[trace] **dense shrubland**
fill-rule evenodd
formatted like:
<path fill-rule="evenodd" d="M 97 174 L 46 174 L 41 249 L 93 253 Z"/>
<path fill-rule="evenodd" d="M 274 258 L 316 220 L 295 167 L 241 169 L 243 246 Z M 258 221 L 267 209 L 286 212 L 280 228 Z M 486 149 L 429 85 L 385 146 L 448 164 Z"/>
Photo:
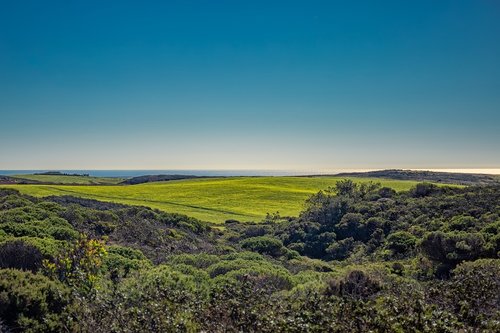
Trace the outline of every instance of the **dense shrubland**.
<path fill-rule="evenodd" d="M 150 209 L 68 197 L 32 198 L 11 190 L 0 190 L 0 332 L 231 332 L 453 332 L 500 331 L 500 188 L 493 186 L 459 188 L 437 187 L 423 182 L 410 191 L 398 193 L 375 184 L 358 185 L 344 180 L 334 187 L 318 193 L 308 199 L 301 214 L 296 218 L 282 218 L 275 212 L 260 223 L 246 224 L 230 221 L 221 229 L 189 217 Z"/>

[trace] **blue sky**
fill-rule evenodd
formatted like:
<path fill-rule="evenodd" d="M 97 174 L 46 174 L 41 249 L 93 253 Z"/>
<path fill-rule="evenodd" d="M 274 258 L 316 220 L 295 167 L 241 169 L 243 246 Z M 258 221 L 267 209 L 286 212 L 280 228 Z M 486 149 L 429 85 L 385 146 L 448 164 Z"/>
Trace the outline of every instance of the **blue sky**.
<path fill-rule="evenodd" d="M 500 168 L 500 2 L 493 0 L 405 1 L 183 1 L 0 1 L 0 169 L 180 169 L 265 169 L 322 170 L 347 168 Z"/>

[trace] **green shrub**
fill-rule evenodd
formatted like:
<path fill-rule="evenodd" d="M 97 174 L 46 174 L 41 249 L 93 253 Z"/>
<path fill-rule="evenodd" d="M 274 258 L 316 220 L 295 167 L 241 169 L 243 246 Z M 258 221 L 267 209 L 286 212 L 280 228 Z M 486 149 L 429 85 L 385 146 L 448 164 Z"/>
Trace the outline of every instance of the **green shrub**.
<path fill-rule="evenodd" d="M 48 227 L 47 231 L 54 239 L 59 240 L 68 241 L 72 241 L 78 238 L 79 234 L 79 233 L 71 228 L 61 227 Z"/>
<path fill-rule="evenodd" d="M 448 296 L 449 301 L 454 307 L 455 312 L 467 323 L 472 327 L 482 327 L 491 331 L 500 330 L 500 313 L 499 309 L 500 301 L 500 260 L 496 259 L 482 259 L 472 262 L 465 262 L 461 264 L 454 269 L 452 279 L 446 285 L 445 291 Z"/>
<path fill-rule="evenodd" d="M 62 249 L 66 246 L 67 242 L 50 238 L 28 237 L 19 237 L 17 238 L 9 237 L 8 240 L 19 240 L 36 247 L 41 252 L 43 256 L 48 258 L 56 256 Z"/>
<path fill-rule="evenodd" d="M 146 258 L 143 253 L 139 250 L 128 247 L 121 246 L 117 245 L 111 245 L 107 247 L 107 250 L 109 254 L 114 254 L 130 259 L 145 260 Z"/>
<path fill-rule="evenodd" d="M 474 229 L 478 224 L 478 220 L 470 216 L 456 216 L 452 218 L 447 227 L 448 230 L 453 231 L 466 231 Z"/>
<path fill-rule="evenodd" d="M 42 275 L 11 269 L 2 269 L 0 272 L 0 318 L 4 319 L 4 324 L 19 331 L 34 332 L 62 332 L 66 327 L 66 321 L 67 319 L 66 308 L 70 301 L 70 293 L 68 289 L 60 283 L 53 281 Z"/>
<path fill-rule="evenodd" d="M 109 273 L 111 278 L 114 280 L 123 278 L 129 276 L 129 274 L 135 271 L 146 268 L 151 267 L 151 262 L 146 259 L 131 259 L 120 255 L 116 253 L 109 253 L 104 257 L 103 264 L 103 270 Z"/>
<path fill-rule="evenodd" d="M 411 253 L 415 248 L 417 242 L 417 238 L 408 232 L 403 231 L 399 231 L 390 234 L 386 240 L 386 245 L 388 249 L 392 250 L 395 255 L 407 255 Z"/>
<path fill-rule="evenodd" d="M 325 292 L 328 295 L 334 295 L 342 297 L 347 297 L 357 299 L 365 299 L 376 294 L 382 290 L 382 283 L 371 275 L 370 274 L 360 270 L 352 270 L 348 275 L 341 279 L 332 279 L 327 282 L 327 288 Z"/>
<path fill-rule="evenodd" d="M 12 240 L 0 244 L 0 268 L 14 268 L 22 270 L 28 270 L 34 272 L 38 271 L 42 266 L 43 255 L 38 248 L 21 240 Z"/>
<path fill-rule="evenodd" d="M 220 275 L 223 275 L 231 271 L 251 267 L 255 267 L 259 266 L 265 263 L 258 262 L 254 262 L 247 260 L 239 259 L 234 260 L 227 260 L 216 263 L 210 266 L 207 271 L 212 279 Z"/>
<path fill-rule="evenodd" d="M 433 232 L 426 235 L 420 244 L 424 254 L 433 260 L 444 264 L 455 265 L 465 260 L 475 260 L 485 253 L 485 241 L 483 235 L 479 233 L 453 232 L 448 233 L 438 232 Z"/>
<path fill-rule="evenodd" d="M 202 269 L 205 269 L 216 263 L 220 262 L 221 259 L 216 255 L 204 254 L 182 254 L 178 255 L 175 255 L 169 258 L 169 262 L 173 264 L 183 264 L 191 266 Z"/>
<path fill-rule="evenodd" d="M 267 289 L 271 291 L 288 290 L 294 286 L 294 281 L 290 273 L 286 270 L 282 268 L 272 267 L 252 266 L 254 267 L 246 267 L 232 270 L 216 279 L 216 283 L 221 283 L 220 281 L 234 280 L 240 282 L 250 282 L 255 288 L 262 289 Z"/>
<path fill-rule="evenodd" d="M 265 257 L 258 253 L 248 251 L 244 251 L 242 252 L 235 252 L 221 256 L 222 261 L 223 260 L 234 260 L 239 259 L 253 261 L 266 261 Z"/>
<path fill-rule="evenodd" d="M 353 238 L 351 237 L 332 243 L 326 250 L 326 251 L 331 259 L 338 260 L 343 260 L 349 257 L 352 253 L 355 247 L 355 243 Z"/>
<path fill-rule="evenodd" d="M 7 210 L 15 208 L 33 205 L 34 204 L 30 201 L 17 195 L 10 195 L 2 198 L 0 198 L 0 210 Z"/>
<path fill-rule="evenodd" d="M 260 237 L 256 237 L 248 238 L 240 242 L 242 248 L 248 250 L 275 257 L 278 257 L 286 253 L 286 249 L 284 249 L 283 244 L 280 240 L 266 236 L 262 236 Z"/>

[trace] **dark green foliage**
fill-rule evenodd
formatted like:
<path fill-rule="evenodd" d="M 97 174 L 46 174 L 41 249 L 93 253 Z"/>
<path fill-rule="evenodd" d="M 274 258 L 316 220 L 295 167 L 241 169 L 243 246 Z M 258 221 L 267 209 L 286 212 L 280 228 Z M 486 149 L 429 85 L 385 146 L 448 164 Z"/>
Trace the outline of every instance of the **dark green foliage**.
<path fill-rule="evenodd" d="M 454 216 L 449 223 L 448 228 L 451 231 L 469 231 L 474 229 L 479 223 L 474 217 L 468 216 Z"/>
<path fill-rule="evenodd" d="M 452 268 L 462 261 L 471 261 L 487 255 L 483 234 L 479 233 L 451 232 L 449 233 L 437 232 L 426 234 L 426 237 L 422 240 L 421 245 L 423 253 L 431 259 L 443 265 L 443 268 Z"/>
<path fill-rule="evenodd" d="M 109 254 L 115 254 L 123 257 L 129 259 L 134 260 L 134 259 L 138 260 L 142 260 L 146 259 L 146 258 L 143 253 L 139 250 L 132 249 L 132 248 L 115 245 L 111 246 L 110 245 L 107 249 Z"/>
<path fill-rule="evenodd" d="M 379 187 L 373 184 L 360 186 L 347 181 L 340 182 L 336 188 L 313 195 L 306 203 L 306 208 L 298 219 L 275 227 L 274 235 L 283 241 L 284 245 L 297 251 L 302 255 L 325 260 L 347 260 L 363 247 L 366 254 L 372 254 L 372 258 L 392 256 L 396 258 L 414 257 L 420 249 L 434 261 L 448 265 L 452 267 L 463 260 L 471 260 L 482 257 L 497 257 L 500 247 L 497 222 L 500 209 L 500 188 L 496 186 L 464 188 L 454 188 L 438 187 L 432 184 L 419 184 L 409 192 L 396 193 Z M 419 248 L 418 243 L 424 245 Z"/>
<path fill-rule="evenodd" d="M 195 255 L 191 254 L 179 254 L 181 255 L 172 256 L 169 260 L 170 263 L 179 264 L 183 264 L 192 266 L 196 268 L 205 269 L 221 261 L 221 259 L 219 256 L 207 254 L 199 254 Z"/>
<path fill-rule="evenodd" d="M 343 260 L 347 258 L 351 254 L 354 249 L 355 245 L 355 241 L 351 236 L 350 238 L 346 238 L 336 242 L 332 243 L 326 250 L 332 260 Z"/>
<path fill-rule="evenodd" d="M 390 234 L 387 238 L 386 242 L 387 244 L 387 248 L 393 251 L 395 255 L 404 256 L 408 255 L 414 250 L 417 242 L 417 238 L 408 232 L 404 231 L 399 231 Z"/>
<path fill-rule="evenodd" d="M 241 247 L 244 249 L 257 252 L 263 254 L 269 255 L 274 257 L 278 257 L 286 253 L 286 251 L 281 241 L 277 239 L 265 236 L 255 237 L 245 239 L 241 243 Z"/>
<path fill-rule="evenodd" d="M 483 328 L 500 328 L 500 260 L 486 260 L 482 259 L 474 262 L 465 262 L 458 266 L 453 272 L 453 277 L 446 285 L 446 297 L 448 297 L 450 303 L 455 305 L 455 310 L 470 326 L 487 326 Z"/>
<path fill-rule="evenodd" d="M 123 278 L 127 276 L 132 272 L 137 270 L 143 267 L 151 265 L 150 261 L 146 259 L 144 255 L 141 251 L 126 247 L 114 245 L 107 247 L 107 254 L 104 258 L 104 264 L 106 271 L 108 271 L 111 278 L 116 279 Z"/>
<path fill-rule="evenodd" d="M 50 201 L 23 196 L 14 191 L 0 190 L 0 268 L 0 285 L 0 330 L 41 332 L 322 332 L 500 332 L 500 187 L 446 188 L 423 183 L 410 191 L 398 193 L 374 184 L 357 185 L 345 180 L 332 188 L 312 196 L 299 217 L 285 219 L 272 213 L 260 224 L 225 223 L 223 230 L 214 230 L 209 225 L 186 216 L 149 209 L 68 197 L 51 197 Z"/>
<path fill-rule="evenodd" d="M 415 186 L 415 188 L 409 193 L 414 197 L 424 197 L 430 195 L 439 191 L 439 188 L 435 185 L 431 183 L 420 183 Z"/>
<path fill-rule="evenodd" d="M 151 332 L 192 332 L 197 331 L 198 324 L 196 314 L 200 312 L 200 307 L 206 302 L 208 295 L 208 289 L 193 276 L 182 273 L 167 266 L 161 265 L 140 274 L 135 275 L 123 280 L 112 289 L 101 291 L 90 303 L 84 299 L 79 301 L 80 305 L 75 312 L 80 330 L 84 332 L 140 332 L 144 331 Z"/>
<path fill-rule="evenodd" d="M 64 313 L 67 305 L 70 304 L 70 297 L 69 289 L 61 284 L 51 280 L 44 276 L 12 269 L 0 269 L 0 316 L 3 320 L 5 325 L 9 327 L 14 331 L 43 332 L 61 332 L 64 328 L 66 320 Z"/>
<path fill-rule="evenodd" d="M 38 248 L 21 240 L 15 240 L 11 241 L 7 241 L 1 244 L 0 245 L 0 269 L 9 268 L 14 268 L 22 270 L 28 270 L 34 272 L 38 271 L 42 266 L 43 255 Z"/>
<path fill-rule="evenodd" d="M 366 299 L 375 295 L 382 289 L 381 282 L 364 272 L 359 270 L 355 270 L 350 272 L 347 276 L 342 279 L 333 279 L 328 282 L 328 286 L 326 290 L 326 294 L 331 295 L 335 295 L 341 297 L 347 297 L 357 299 Z"/>

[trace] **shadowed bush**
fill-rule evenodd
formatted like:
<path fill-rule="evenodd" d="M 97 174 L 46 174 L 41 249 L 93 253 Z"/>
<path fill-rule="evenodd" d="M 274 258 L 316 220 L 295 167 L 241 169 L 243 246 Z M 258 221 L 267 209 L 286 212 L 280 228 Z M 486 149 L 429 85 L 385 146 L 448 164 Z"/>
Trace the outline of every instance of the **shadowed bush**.
<path fill-rule="evenodd" d="M 36 247 L 19 240 L 15 240 L 9 241 L 0 244 L 0 268 L 14 268 L 22 270 L 28 270 L 34 272 L 38 271 L 42 266 L 43 255 L 40 250 Z"/>

